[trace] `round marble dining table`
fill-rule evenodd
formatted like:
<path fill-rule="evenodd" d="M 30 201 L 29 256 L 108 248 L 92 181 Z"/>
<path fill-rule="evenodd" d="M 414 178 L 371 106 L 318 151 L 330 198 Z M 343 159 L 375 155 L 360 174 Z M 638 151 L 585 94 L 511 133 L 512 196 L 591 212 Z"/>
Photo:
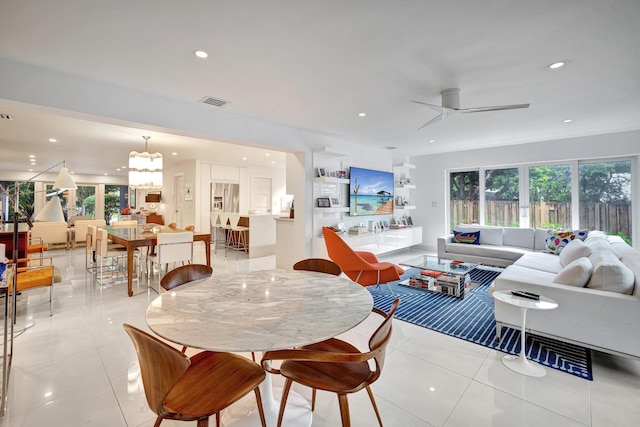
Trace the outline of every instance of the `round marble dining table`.
<path fill-rule="evenodd" d="M 371 313 L 373 302 L 371 294 L 363 287 L 346 278 L 317 272 L 282 270 L 257 271 L 213 276 L 161 294 L 148 305 L 145 318 L 151 330 L 161 337 L 178 344 L 194 348 L 217 351 L 242 352 L 257 352 L 290 348 L 320 341 L 337 336 L 359 324 Z M 308 403 L 297 401 L 289 396 L 285 416 L 294 418 L 294 425 L 311 425 L 311 415 Z M 279 407 L 273 396 L 270 374 L 262 387 L 263 400 L 267 425 L 274 425 Z M 242 425 L 242 417 L 226 415 L 225 425 Z"/>

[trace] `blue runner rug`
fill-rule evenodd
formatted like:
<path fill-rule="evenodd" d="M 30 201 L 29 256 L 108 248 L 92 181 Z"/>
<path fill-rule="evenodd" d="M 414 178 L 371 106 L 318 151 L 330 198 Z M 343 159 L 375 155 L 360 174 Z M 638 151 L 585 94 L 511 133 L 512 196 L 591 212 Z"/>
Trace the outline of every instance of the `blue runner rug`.
<path fill-rule="evenodd" d="M 503 327 L 501 343 L 496 340 L 494 309 L 494 301 L 487 292 L 489 286 L 500 273 L 500 269 L 484 269 L 480 267 L 471 271 L 471 279 L 481 283 L 462 299 L 412 288 L 391 281 L 390 285 L 397 297 L 401 299 L 401 303 L 396 313 L 396 318 L 493 349 L 515 355 L 520 353 L 520 331 Z M 527 358 L 545 366 L 562 371 L 592 381 L 591 352 L 586 348 L 531 334 L 527 334 L 525 343 Z M 384 284 L 380 287 L 372 286 L 367 287 L 373 297 L 375 307 L 388 311 L 394 298 Z M 422 271 L 414 268 L 406 271 L 400 278 L 405 279 Z"/>

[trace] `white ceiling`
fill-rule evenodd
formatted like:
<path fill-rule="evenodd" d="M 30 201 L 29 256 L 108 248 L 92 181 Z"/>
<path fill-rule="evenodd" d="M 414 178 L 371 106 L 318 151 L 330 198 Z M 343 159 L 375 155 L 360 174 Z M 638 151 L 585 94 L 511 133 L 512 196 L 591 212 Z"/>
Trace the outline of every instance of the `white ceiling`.
<path fill-rule="evenodd" d="M 192 0 L 186 2 L 113 0 L 109 2 L 30 0 L 16 1 L 0 0 L 0 57 L 185 102 L 197 102 L 206 95 L 228 100 L 227 111 L 374 147 L 395 146 L 404 153 L 425 154 L 640 129 L 640 3 L 636 0 L 511 0 L 339 0 L 297 2 L 281 0 L 250 1 Z M 215 143 L 138 125 L 100 123 L 2 99 L 0 82 L 0 113 L 13 114 L 14 121 L 0 120 L 0 168 L 12 170 L 22 166 L 27 151 L 43 155 L 54 145 L 44 141 L 53 136 L 59 139 L 56 151 L 71 151 L 66 157 L 80 173 L 113 173 L 131 150 L 143 150 L 142 135 L 152 135 L 148 150 L 162 152 L 167 162 L 207 156 Z M 461 87 L 461 107 L 530 103 L 529 109 L 460 115 L 416 131 L 438 113 L 409 100 L 440 104 L 440 90 Z M 197 48 L 209 52 L 209 58 L 200 61 L 192 54 Z M 556 71 L 546 66 L 562 59 L 568 65 Z M 239 148 L 230 152 L 234 159 L 216 158 L 236 164 Z M 264 152 L 246 154 L 262 160 Z M 87 152 L 99 155 L 81 158 Z"/>

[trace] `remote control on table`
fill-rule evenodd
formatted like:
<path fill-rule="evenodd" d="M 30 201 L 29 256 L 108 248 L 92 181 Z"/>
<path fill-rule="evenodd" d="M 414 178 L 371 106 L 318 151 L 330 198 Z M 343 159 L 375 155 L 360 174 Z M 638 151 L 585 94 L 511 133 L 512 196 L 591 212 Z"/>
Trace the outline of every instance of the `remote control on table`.
<path fill-rule="evenodd" d="M 533 300 L 540 300 L 540 295 L 525 291 L 511 291 L 512 295 L 521 297 Z"/>

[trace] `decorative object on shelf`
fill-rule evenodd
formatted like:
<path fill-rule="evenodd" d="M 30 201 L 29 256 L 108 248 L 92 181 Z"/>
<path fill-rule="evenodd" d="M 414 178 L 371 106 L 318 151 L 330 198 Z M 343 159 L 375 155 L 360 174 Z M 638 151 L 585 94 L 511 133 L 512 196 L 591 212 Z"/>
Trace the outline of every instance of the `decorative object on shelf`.
<path fill-rule="evenodd" d="M 318 168 L 317 167 L 316 172 L 317 177 L 327 177 L 325 168 Z"/>
<path fill-rule="evenodd" d="M 389 229 L 389 224 L 387 220 L 381 220 L 380 225 L 381 223 L 382 231 L 385 231 Z"/>
<path fill-rule="evenodd" d="M 407 225 L 409 226 L 413 226 L 413 222 L 411 216 L 407 216 L 406 219 Z"/>
<path fill-rule="evenodd" d="M 337 175 L 336 171 L 327 171 L 327 176 L 332 178 L 336 178 L 337 176 Z"/>
<path fill-rule="evenodd" d="M 317 206 L 321 208 L 327 208 L 331 207 L 330 198 L 318 198 L 317 201 Z"/>
<path fill-rule="evenodd" d="M 348 178 L 347 173 L 345 170 L 339 170 L 335 172 L 337 173 L 336 174 L 337 178 L 343 179 L 347 179 Z"/>
<path fill-rule="evenodd" d="M 340 201 L 338 197 L 330 197 L 330 203 L 331 207 L 336 207 L 340 206 Z"/>
<path fill-rule="evenodd" d="M 163 164 L 163 159 L 162 154 L 158 153 L 150 154 L 147 150 L 149 136 L 142 136 L 145 141 L 145 151 L 141 153 L 134 151 L 129 152 L 129 186 L 135 188 L 157 189 L 162 187 L 163 183 L 163 176 L 162 172 Z"/>
<path fill-rule="evenodd" d="M 404 200 L 403 196 L 396 196 L 396 206 L 404 206 Z"/>

